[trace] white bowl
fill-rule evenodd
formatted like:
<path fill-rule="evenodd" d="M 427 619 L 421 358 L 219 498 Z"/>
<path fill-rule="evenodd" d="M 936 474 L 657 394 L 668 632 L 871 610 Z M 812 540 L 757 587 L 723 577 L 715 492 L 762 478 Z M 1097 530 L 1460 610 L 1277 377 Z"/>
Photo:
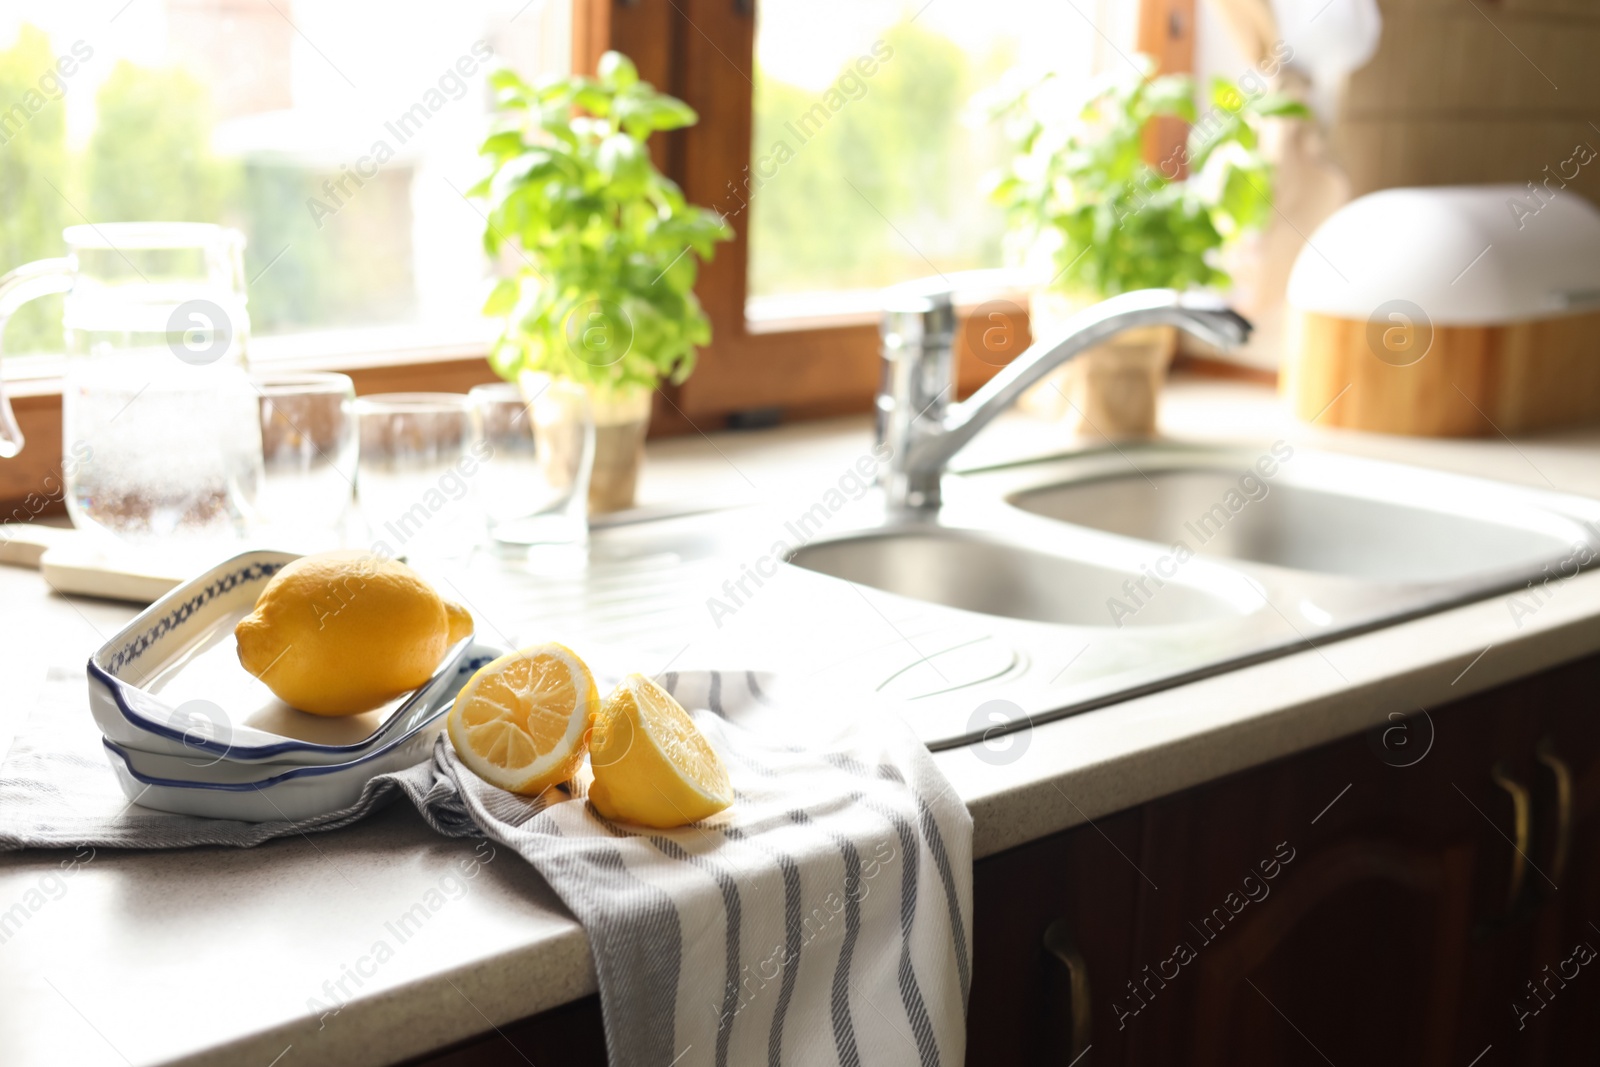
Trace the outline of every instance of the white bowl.
<path fill-rule="evenodd" d="M 473 646 L 470 636 L 451 648 L 427 684 L 370 712 L 346 717 L 318 717 L 290 708 L 238 664 L 233 627 L 252 610 L 263 586 L 297 554 L 254 550 L 231 559 L 171 591 L 140 614 L 88 660 L 90 709 L 104 736 L 118 747 L 196 760 L 305 765 L 342 765 L 414 734 L 439 714 L 440 699 Z"/>

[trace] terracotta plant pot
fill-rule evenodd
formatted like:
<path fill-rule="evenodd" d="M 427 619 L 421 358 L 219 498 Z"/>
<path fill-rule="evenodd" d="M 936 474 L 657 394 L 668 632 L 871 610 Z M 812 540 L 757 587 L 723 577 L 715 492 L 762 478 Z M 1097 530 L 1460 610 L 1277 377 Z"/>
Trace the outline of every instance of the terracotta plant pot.
<path fill-rule="evenodd" d="M 1089 350 L 1056 371 L 1023 396 L 1021 407 L 1046 418 L 1070 418 L 1079 436 L 1124 439 L 1154 436 L 1157 430 L 1159 394 L 1176 348 L 1176 329 L 1168 326 L 1154 326 L 1125 331 L 1110 341 Z M 1092 303 L 1051 292 L 1035 292 L 1030 299 L 1031 330 L 1036 339 L 1058 332 L 1072 315 Z"/>
<path fill-rule="evenodd" d="M 592 465 L 588 475 L 588 512 L 598 514 L 623 510 L 633 506 L 651 412 L 651 390 L 640 387 L 617 390 L 605 390 L 579 385 L 587 399 L 587 408 L 594 425 Z M 540 442 L 540 452 L 564 469 L 570 466 L 566 452 L 580 446 L 582 435 L 573 435 L 570 423 L 572 405 L 551 406 L 540 404 L 535 411 L 535 433 Z M 530 402 L 544 393 L 549 378 L 541 373 L 527 372 L 520 376 L 518 384 Z M 553 413 L 546 425 L 547 406 Z"/>
<path fill-rule="evenodd" d="M 652 390 L 636 387 L 618 391 L 589 390 L 595 425 L 595 453 L 589 492 L 590 513 L 601 514 L 633 507 L 639 472 L 644 456 L 644 445 L 651 413 Z"/>

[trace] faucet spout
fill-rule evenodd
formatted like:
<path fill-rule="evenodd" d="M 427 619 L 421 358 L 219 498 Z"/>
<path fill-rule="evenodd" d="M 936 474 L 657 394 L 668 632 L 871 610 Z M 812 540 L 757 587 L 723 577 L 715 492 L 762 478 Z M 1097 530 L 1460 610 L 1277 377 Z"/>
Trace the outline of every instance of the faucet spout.
<path fill-rule="evenodd" d="M 1219 348 L 1231 349 L 1246 341 L 1252 325 L 1214 297 L 1167 290 L 1139 290 L 1107 299 L 1075 315 L 1057 332 L 1034 343 L 964 402 L 951 406 L 937 434 L 925 436 L 915 443 L 912 461 L 921 465 L 937 464 L 940 468 L 981 429 L 1016 402 L 1021 395 L 1060 366 L 1127 329 L 1157 325 L 1175 326 Z"/>
<path fill-rule="evenodd" d="M 930 412 L 928 417 L 903 418 L 898 425 L 898 440 L 885 441 L 895 450 L 891 461 L 896 476 L 884 482 L 894 506 L 928 509 L 939 505 L 938 481 L 952 456 L 1026 391 L 1058 367 L 1129 328 L 1168 324 L 1224 350 L 1239 346 L 1249 337 L 1250 323 L 1215 297 L 1155 288 L 1127 293 L 1091 306 L 1070 319 L 1061 330 L 1034 343 L 966 401 Z M 880 394 L 879 410 L 894 410 L 900 398 Z M 915 487 L 918 492 L 895 494 L 901 487 Z M 915 377 L 902 371 L 899 381 Z"/>

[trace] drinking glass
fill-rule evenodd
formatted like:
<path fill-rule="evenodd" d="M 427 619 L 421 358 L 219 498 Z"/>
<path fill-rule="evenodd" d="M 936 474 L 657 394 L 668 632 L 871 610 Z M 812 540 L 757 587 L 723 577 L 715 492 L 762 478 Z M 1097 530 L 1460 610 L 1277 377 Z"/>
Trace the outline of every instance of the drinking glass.
<path fill-rule="evenodd" d="M 362 396 L 354 402 L 359 425 L 358 497 L 372 537 L 374 550 L 387 549 L 389 555 L 449 557 L 464 553 L 482 542 L 482 519 L 471 496 L 471 482 L 481 471 L 484 446 L 475 441 L 471 405 L 466 395 L 443 393 L 399 393 Z"/>
<path fill-rule="evenodd" d="M 476 433 L 484 452 L 483 468 L 473 484 L 490 536 L 501 545 L 581 545 L 587 542 L 587 496 L 593 462 L 595 430 L 585 391 L 575 384 L 538 375 L 528 377 L 527 389 L 508 383 L 479 386 L 471 390 Z"/>
<path fill-rule="evenodd" d="M 255 502 L 260 536 L 312 550 L 339 545 L 357 474 L 358 435 L 354 407 L 354 386 L 349 376 L 333 373 L 265 373 L 252 376 L 259 400 L 264 476 Z"/>

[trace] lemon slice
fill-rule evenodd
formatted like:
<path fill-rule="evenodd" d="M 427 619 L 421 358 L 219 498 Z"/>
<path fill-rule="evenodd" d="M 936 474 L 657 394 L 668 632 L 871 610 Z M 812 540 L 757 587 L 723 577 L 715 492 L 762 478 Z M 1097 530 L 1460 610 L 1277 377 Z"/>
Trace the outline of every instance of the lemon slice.
<path fill-rule="evenodd" d="M 595 718 L 589 741 L 594 780 L 588 798 L 603 816 L 656 828 L 676 828 L 708 817 L 730 806 L 734 795 L 724 765 L 686 712 L 671 695 L 643 675 L 633 674 L 624 679 L 606 698 Z"/>
<path fill-rule="evenodd" d="M 518 794 L 534 795 L 573 776 L 585 753 L 585 734 L 599 699 L 592 675 L 581 659 L 564 645 L 551 643 L 532 646 L 499 658 L 480 668 L 460 691 L 448 717 L 448 732 L 455 750 L 467 767 L 489 783 Z"/>

